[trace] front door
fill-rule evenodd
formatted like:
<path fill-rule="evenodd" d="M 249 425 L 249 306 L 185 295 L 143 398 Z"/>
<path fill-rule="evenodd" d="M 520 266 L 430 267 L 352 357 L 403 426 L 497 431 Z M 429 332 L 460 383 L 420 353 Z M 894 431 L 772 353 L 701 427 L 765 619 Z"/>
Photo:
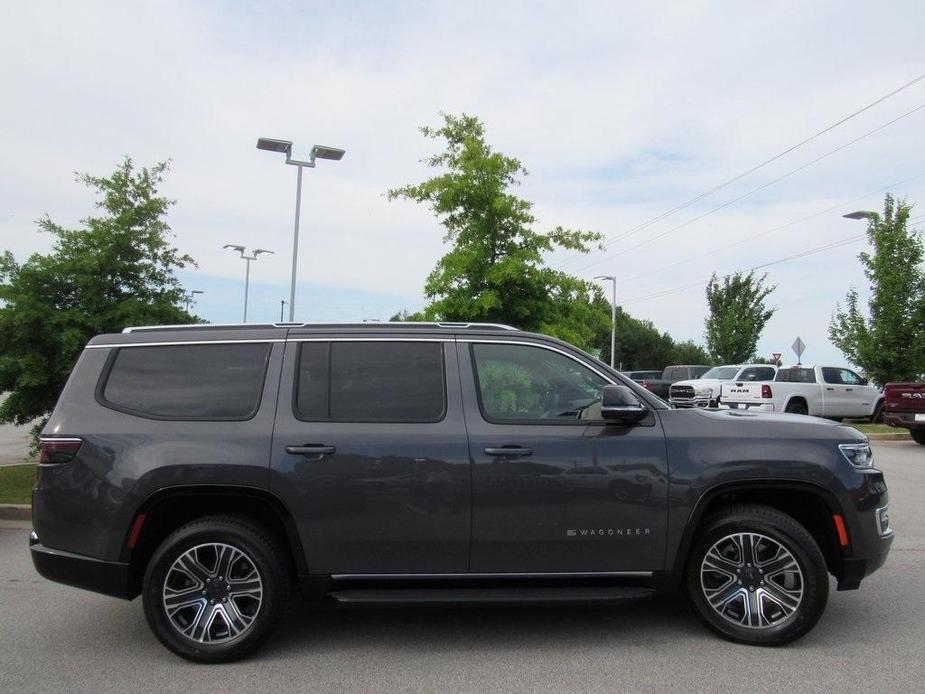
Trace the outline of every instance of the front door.
<path fill-rule="evenodd" d="M 442 339 L 295 336 L 286 345 L 272 455 L 271 490 L 280 496 L 294 515 L 311 574 L 457 573 L 467 570 L 470 533 L 470 469 L 454 342 Z"/>
<path fill-rule="evenodd" d="M 648 571 L 661 569 L 664 562 L 667 497 L 667 455 L 662 427 L 653 413 L 638 426 L 623 426 L 604 422 L 600 416 L 600 390 L 612 380 L 576 355 L 559 346 L 498 341 L 471 341 L 460 338 L 458 343 L 473 469 L 473 521 L 470 571 L 478 573 L 536 573 Z"/>

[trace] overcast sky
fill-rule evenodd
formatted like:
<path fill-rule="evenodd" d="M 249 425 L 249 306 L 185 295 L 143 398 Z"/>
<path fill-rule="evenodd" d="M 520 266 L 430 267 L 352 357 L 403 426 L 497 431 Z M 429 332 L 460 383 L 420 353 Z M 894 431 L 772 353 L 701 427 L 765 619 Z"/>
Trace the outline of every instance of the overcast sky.
<path fill-rule="evenodd" d="M 165 191 L 178 202 L 169 215 L 179 248 L 194 255 L 200 268 L 181 276 L 189 289 L 203 289 L 197 312 L 215 323 L 240 320 L 245 263 L 220 247 L 231 242 L 275 250 L 252 266 L 250 320 L 279 319 L 280 299 L 287 298 L 296 171 L 276 155 L 255 149 L 257 136 L 291 139 L 302 157 L 314 143 L 344 147 L 346 157 L 305 171 L 297 319 L 355 321 L 422 307 L 423 280 L 443 251 L 442 230 L 427 209 L 384 199 L 386 189 L 430 175 L 418 161 L 433 150 L 415 128 L 437 122 L 440 111 L 480 116 L 494 148 L 520 158 L 530 173 L 519 191 L 535 203 L 540 230 L 562 225 L 617 237 L 754 166 L 924 73 L 921 2 L 500 2 L 207 2 L 17 3 L 0 1 L 0 139 L 0 245 L 22 259 L 49 246 L 33 222 L 46 212 L 59 223 L 74 224 L 91 211 L 92 200 L 72 172 L 106 174 L 128 153 L 141 165 L 173 159 Z M 787 257 L 858 235 L 865 225 L 840 218 L 847 211 L 880 208 L 886 188 L 913 201 L 925 197 L 925 109 L 718 211 L 696 219 L 925 104 L 925 80 L 749 176 L 587 257 L 553 256 L 550 263 L 585 276 L 616 274 L 620 305 L 680 339 L 702 340 L 705 278 Z M 760 353 L 785 352 L 798 334 L 808 346 L 803 361 L 844 361 L 826 339 L 828 318 L 851 284 L 865 289 L 856 243 L 767 267 L 778 310 L 759 345 Z"/>

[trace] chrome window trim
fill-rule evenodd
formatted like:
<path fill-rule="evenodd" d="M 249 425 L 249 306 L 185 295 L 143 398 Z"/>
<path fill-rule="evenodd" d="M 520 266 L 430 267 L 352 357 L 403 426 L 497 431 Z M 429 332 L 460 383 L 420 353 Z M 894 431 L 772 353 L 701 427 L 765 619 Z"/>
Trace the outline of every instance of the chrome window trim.
<path fill-rule="evenodd" d="M 285 339 L 268 338 L 266 339 L 242 339 L 220 340 L 201 340 L 150 342 L 100 344 L 88 345 L 84 349 L 124 348 L 131 347 L 183 346 L 194 345 L 237 344 L 272 343 L 285 343 Z"/>

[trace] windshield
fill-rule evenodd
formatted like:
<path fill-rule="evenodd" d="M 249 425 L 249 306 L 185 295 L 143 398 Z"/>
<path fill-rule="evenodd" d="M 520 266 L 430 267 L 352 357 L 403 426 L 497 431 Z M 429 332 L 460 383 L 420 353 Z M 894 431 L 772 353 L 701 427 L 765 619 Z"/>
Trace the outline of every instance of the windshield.
<path fill-rule="evenodd" d="M 730 380 L 734 379 L 740 368 L 736 366 L 722 366 L 712 368 L 700 377 L 702 379 L 709 379 Z"/>

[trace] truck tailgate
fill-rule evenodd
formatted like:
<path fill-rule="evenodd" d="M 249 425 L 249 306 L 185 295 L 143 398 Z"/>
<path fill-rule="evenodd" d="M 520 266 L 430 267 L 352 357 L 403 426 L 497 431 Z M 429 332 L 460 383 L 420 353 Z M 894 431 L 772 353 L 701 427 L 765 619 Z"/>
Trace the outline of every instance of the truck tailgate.
<path fill-rule="evenodd" d="M 925 415 L 925 382 L 910 383 L 895 383 L 887 384 L 884 390 L 884 413 L 896 412 L 917 413 Z M 921 421 L 925 421 L 924 416 Z"/>
<path fill-rule="evenodd" d="M 737 382 L 733 383 L 724 383 L 721 387 L 721 400 L 724 405 L 736 404 L 755 405 L 761 404 L 768 401 L 762 397 L 762 384 L 753 382 Z"/>

